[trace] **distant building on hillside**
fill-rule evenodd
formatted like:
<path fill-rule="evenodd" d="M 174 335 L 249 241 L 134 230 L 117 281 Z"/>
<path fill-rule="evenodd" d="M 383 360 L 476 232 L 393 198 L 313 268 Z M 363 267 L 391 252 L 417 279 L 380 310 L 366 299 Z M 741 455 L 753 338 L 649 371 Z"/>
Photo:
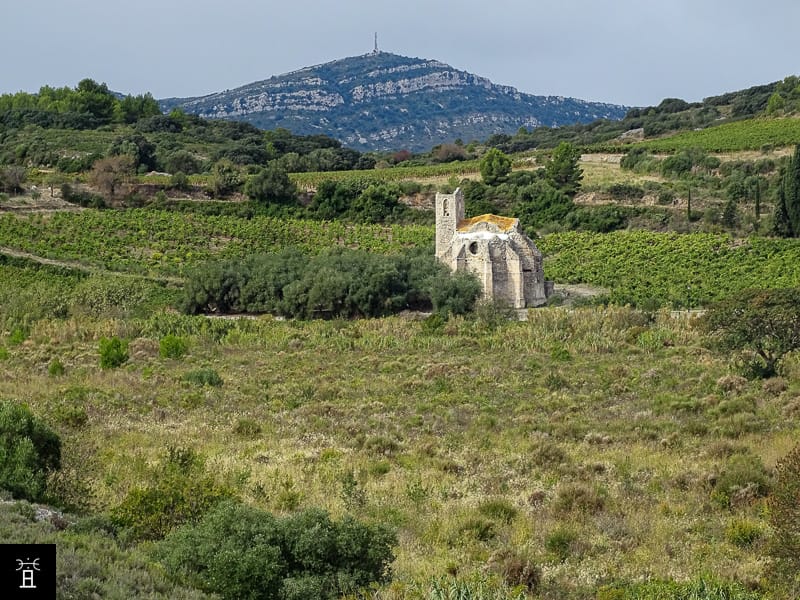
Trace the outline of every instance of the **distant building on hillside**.
<path fill-rule="evenodd" d="M 452 194 L 436 194 L 436 257 L 455 272 L 469 272 L 475 274 L 482 283 L 485 298 L 505 302 L 515 308 L 522 308 L 543 305 L 553 290 L 553 283 L 544 279 L 542 254 L 531 239 L 519 231 L 519 219 L 487 214 L 465 220 L 464 194 L 458 189 Z"/>

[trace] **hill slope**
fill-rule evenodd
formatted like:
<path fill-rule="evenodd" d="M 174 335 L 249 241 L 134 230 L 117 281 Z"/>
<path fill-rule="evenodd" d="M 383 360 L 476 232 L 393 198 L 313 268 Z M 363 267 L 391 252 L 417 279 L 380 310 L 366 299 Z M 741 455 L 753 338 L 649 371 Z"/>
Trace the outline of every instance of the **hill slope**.
<path fill-rule="evenodd" d="M 186 112 L 208 117 L 247 121 L 265 129 L 282 127 L 298 134 L 328 134 L 354 148 L 365 150 L 411 149 L 421 150 L 459 138 L 464 140 L 483 139 L 494 133 L 511 133 L 522 127 L 554 126 L 592 121 L 599 118 L 620 119 L 627 109 L 618 105 L 588 102 L 570 98 L 524 94 L 512 87 L 497 85 L 488 80 L 437 61 L 406 57 L 384 52 L 374 52 L 303 69 L 231 90 L 195 98 L 172 98 L 159 101 L 165 112 L 179 106 Z"/>

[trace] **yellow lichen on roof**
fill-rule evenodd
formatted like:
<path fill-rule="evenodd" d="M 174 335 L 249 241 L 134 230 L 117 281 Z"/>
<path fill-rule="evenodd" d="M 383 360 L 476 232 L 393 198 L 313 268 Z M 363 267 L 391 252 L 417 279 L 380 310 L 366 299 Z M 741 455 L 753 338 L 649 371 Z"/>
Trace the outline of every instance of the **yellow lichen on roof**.
<path fill-rule="evenodd" d="M 457 224 L 457 231 L 462 232 L 467 232 L 473 226 L 479 223 L 490 223 L 496 226 L 503 232 L 508 232 L 514 227 L 518 220 L 518 219 L 510 217 L 504 217 L 491 214 L 486 214 L 462 220 Z"/>

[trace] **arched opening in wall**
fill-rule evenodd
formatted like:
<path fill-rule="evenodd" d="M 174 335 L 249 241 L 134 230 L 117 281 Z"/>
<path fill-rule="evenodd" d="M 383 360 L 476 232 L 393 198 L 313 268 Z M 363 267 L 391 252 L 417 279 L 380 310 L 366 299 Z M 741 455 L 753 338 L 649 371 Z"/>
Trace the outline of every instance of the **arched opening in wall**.
<path fill-rule="evenodd" d="M 477 242 L 471 242 L 469 246 L 469 250 L 471 254 L 476 255 L 478 251 L 478 247 Z"/>

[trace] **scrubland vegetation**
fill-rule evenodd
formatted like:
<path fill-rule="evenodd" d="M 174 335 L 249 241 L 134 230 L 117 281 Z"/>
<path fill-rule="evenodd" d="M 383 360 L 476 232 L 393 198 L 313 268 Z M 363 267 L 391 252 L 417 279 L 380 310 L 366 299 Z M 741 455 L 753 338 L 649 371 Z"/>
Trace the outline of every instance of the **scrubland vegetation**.
<path fill-rule="evenodd" d="M 387 527 L 395 534 L 391 580 L 374 590 L 382 598 L 466 597 L 683 597 L 689 588 L 706 590 L 700 598 L 756 598 L 771 586 L 765 560 L 775 539 L 772 492 L 790 484 L 775 467 L 797 444 L 798 364 L 792 353 L 782 359 L 777 377 L 747 380 L 696 317 L 618 307 L 554 308 L 530 311 L 528 322 L 511 322 L 486 305 L 471 318 L 280 321 L 270 318 L 229 320 L 142 311 L 120 300 L 87 315 L 79 295 L 54 307 L 49 299 L 76 279 L 73 274 L 6 263 L 3 281 L 18 281 L 3 301 L 4 337 L 0 396 L 24 404 L 61 438 L 60 469 L 51 471 L 44 498 L 77 511 L 52 525 L 30 523 L 24 503 L 4 510 L 14 538 L 54 540 L 64 549 L 81 544 L 63 565 L 63 577 L 82 579 L 83 569 L 94 569 L 93 588 L 138 596 L 154 586 L 163 595 L 196 593 L 173 585 L 220 591 L 194 575 L 177 540 L 204 534 L 179 527 L 203 522 L 221 502 L 238 502 L 277 517 L 322 509 L 337 523 L 351 515 L 369 527 Z M 151 552 L 175 567 L 168 583 L 141 558 Z M 124 344 L 124 359 L 104 364 Z M 120 573 L 135 573 L 135 583 L 117 579 Z M 142 543 L 167 536 L 165 545 Z M 125 342 L 111 351 L 107 339 Z M 64 579 L 65 586 L 90 584 Z"/>

